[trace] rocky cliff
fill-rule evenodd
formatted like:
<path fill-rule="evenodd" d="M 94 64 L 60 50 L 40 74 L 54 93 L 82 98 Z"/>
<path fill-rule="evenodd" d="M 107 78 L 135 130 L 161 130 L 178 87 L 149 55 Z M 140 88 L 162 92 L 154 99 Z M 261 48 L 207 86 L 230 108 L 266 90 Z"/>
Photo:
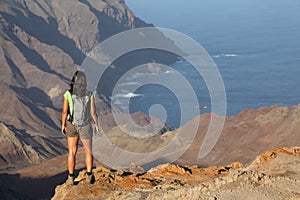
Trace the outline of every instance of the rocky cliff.
<path fill-rule="evenodd" d="M 117 33 L 131 28 L 150 25 L 142 22 L 137 18 L 133 14 L 126 6 L 123 1 L 101 1 L 91 0 L 61 1 L 49 0 L 45 1 L 33 0 L 0 1 L 0 60 L 1 72 L 0 77 L 1 104 L 0 113 L 1 113 L 0 120 L 8 125 L 12 125 L 19 129 L 25 129 L 30 132 L 52 134 L 58 130 L 60 125 L 58 111 L 61 107 L 62 100 L 61 95 L 68 87 L 69 81 L 74 72 L 81 64 L 87 53 L 103 40 Z"/>
<path fill-rule="evenodd" d="M 17 151 L 12 151 L 7 154 L 7 149 L 23 148 L 22 152 L 28 152 L 24 145 L 18 146 L 26 141 L 26 145 L 35 147 L 37 142 L 35 136 L 40 137 L 43 144 L 47 143 L 43 138 L 48 138 L 50 147 L 53 142 L 57 147 L 62 144 L 56 137 L 61 137 L 60 130 L 60 112 L 62 104 L 62 95 L 69 87 L 70 80 L 73 74 L 77 70 L 88 53 L 98 44 L 109 37 L 123 31 L 139 27 L 152 26 L 135 17 L 122 0 L 45 0 L 2 0 L 0 4 L 0 91 L 1 95 L 0 120 L 2 126 L 9 127 L 9 131 L 1 129 L 1 138 L 8 134 L 13 141 L 9 142 L 5 138 L 6 145 L 0 147 L 1 168 L 6 167 L 8 163 L 12 168 L 17 159 L 19 164 L 24 160 L 24 164 L 37 163 L 44 159 L 60 154 L 63 150 L 51 150 L 45 147 L 46 152 L 40 151 L 40 148 L 34 148 L 38 157 L 29 161 L 24 153 L 18 154 Z M 117 78 L 115 71 L 119 75 L 132 66 L 124 62 L 122 66 L 115 65 L 106 78 L 106 86 L 100 92 L 108 94 L 113 85 L 113 77 Z M 110 113 L 110 101 L 103 95 L 99 93 L 99 114 L 104 115 Z M 174 61 L 175 57 L 161 56 L 159 60 Z M 150 56 L 142 54 L 143 61 L 154 59 Z M 166 38 L 161 35 L 162 39 L 171 44 Z M 103 117 L 110 121 L 109 117 Z"/>
<path fill-rule="evenodd" d="M 30 164 L 37 164 L 47 159 L 57 155 L 66 153 L 65 145 L 61 144 L 59 141 L 54 139 L 50 140 L 48 138 L 40 136 L 32 136 L 28 134 L 23 130 L 17 130 L 12 127 L 8 127 L 4 124 L 0 122 L 0 141 L 1 151 L 0 164 L 3 168 L 3 170 L 15 167 L 17 165 L 22 166 L 26 166 Z"/>
<path fill-rule="evenodd" d="M 225 167 L 218 167 L 200 168 L 196 166 L 183 166 L 167 164 L 156 167 L 144 173 L 134 173 L 122 171 L 116 171 L 101 167 L 96 168 L 95 172 L 96 182 L 92 185 L 85 184 L 85 171 L 82 171 L 76 179 L 76 186 L 69 186 L 64 184 L 56 188 L 53 200 L 60 199 L 267 199 L 273 200 L 278 199 L 300 199 L 300 147 L 294 148 L 282 148 L 267 152 L 257 157 L 253 163 L 246 167 L 239 163 L 234 163 Z"/>

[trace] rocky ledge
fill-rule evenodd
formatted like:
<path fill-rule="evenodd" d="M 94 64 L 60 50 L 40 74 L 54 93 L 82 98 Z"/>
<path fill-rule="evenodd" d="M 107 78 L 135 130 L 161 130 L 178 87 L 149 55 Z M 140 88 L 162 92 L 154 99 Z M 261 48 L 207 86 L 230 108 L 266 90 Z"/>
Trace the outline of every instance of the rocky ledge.
<path fill-rule="evenodd" d="M 250 165 L 245 167 L 240 163 L 234 163 L 228 166 L 214 166 L 206 168 L 201 168 L 197 166 L 182 166 L 171 164 L 166 164 L 158 166 L 146 172 L 135 173 L 128 171 L 114 170 L 106 168 L 102 166 L 98 167 L 94 170 L 95 178 L 95 182 L 91 185 L 87 185 L 85 181 L 85 171 L 81 171 L 78 177 L 75 179 L 76 183 L 73 187 L 65 184 L 56 187 L 55 194 L 52 200 L 63 199 L 273 199 L 300 199 L 300 147 L 294 147 L 292 148 L 282 148 L 266 152 L 255 159 Z M 134 165 L 130 167 L 137 168 Z"/>

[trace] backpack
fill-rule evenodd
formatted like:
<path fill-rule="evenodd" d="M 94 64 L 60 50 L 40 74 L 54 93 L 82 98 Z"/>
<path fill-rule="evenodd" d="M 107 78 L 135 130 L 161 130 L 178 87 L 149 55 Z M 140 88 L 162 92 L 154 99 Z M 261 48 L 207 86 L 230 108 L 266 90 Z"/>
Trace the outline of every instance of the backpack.
<path fill-rule="evenodd" d="M 80 97 L 76 95 L 72 94 L 73 110 L 71 117 L 71 123 L 77 127 L 86 125 L 91 122 L 92 119 L 90 111 L 91 111 L 91 94 L 89 94 L 86 96 Z"/>

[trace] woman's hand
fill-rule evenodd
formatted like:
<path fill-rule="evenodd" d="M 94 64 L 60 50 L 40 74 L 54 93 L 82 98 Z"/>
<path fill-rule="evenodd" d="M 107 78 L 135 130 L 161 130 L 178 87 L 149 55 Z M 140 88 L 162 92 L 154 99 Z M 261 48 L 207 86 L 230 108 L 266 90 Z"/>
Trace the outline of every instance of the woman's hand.
<path fill-rule="evenodd" d="M 64 125 L 62 125 L 61 132 L 65 137 L 66 133 L 66 131 L 65 133 L 66 129 L 66 126 Z"/>
<path fill-rule="evenodd" d="M 97 135 L 99 135 L 100 131 L 99 130 L 98 124 L 95 124 L 96 134 Z"/>

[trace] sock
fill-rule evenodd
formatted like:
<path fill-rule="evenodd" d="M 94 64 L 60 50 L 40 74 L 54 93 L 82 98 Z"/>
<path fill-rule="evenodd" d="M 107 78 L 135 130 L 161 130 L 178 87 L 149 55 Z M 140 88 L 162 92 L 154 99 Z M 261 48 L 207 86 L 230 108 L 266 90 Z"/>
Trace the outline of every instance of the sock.
<path fill-rule="evenodd" d="M 92 172 L 87 172 L 87 175 L 90 176 L 92 175 Z"/>
<path fill-rule="evenodd" d="M 69 174 L 70 177 L 74 177 L 74 174 Z"/>

